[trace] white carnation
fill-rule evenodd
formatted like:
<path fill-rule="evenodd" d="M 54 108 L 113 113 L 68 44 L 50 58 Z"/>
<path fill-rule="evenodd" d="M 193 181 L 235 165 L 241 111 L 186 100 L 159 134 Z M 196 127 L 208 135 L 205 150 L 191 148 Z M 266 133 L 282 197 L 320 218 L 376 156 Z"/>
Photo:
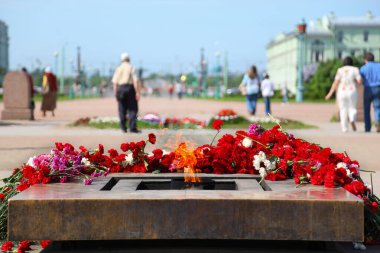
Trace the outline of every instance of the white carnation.
<path fill-rule="evenodd" d="M 32 156 L 34 157 L 30 157 L 28 160 L 27 165 L 28 165 L 35 168 L 34 160 L 36 156 Z"/>
<path fill-rule="evenodd" d="M 264 178 L 267 174 L 267 172 L 265 168 L 264 167 L 260 167 L 259 169 L 259 173 L 262 178 Z"/>
<path fill-rule="evenodd" d="M 337 164 L 336 168 L 341 168 L 348 169 L 348 167 L 346 163 L 342 162 L 341 162 Z"/>
<path fill-rule="evenodd" d="M 81 160 L 81 163 L 87 166 L 91 165 L 90 161 L 86 158 L 84 156 Z"/>
<path fill-rule="evenodd" d="M 133 164 L 133 158 L 132 153 L 129 153 L 125 158 L 124 162 L 123 163 L 124 166 L 131 165 Z"/>
<path fill-rule="evenodd" d="M 248 148 L 252 147 L 253 143 L 253 141 L 249 138 L 245 137 L 242 142 L 242 145 L 247 148 Z"/>

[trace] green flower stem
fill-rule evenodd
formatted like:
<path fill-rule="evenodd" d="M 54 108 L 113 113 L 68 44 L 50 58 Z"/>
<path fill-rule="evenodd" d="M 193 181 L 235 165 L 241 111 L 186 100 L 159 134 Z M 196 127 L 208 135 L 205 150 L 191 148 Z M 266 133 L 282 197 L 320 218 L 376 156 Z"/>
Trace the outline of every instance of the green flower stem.
<path fill-rule="evenodd" d="M 244 137 L 250 139 L 254 142 L 264 147 L 264 148 L 269 149 L 269 147 L 261 143 L 260 142 L 249 137 L 238 133 L 235 134 L 238 135 L 242 137 Z"/>
<path fill-rule="evenodd" d="M 217 132 L 213 138 L 211 142 L 210 146 L 212 146 L 215 139 L 218 134 L 219 134 L 220 130 L 217 130 Z"/>

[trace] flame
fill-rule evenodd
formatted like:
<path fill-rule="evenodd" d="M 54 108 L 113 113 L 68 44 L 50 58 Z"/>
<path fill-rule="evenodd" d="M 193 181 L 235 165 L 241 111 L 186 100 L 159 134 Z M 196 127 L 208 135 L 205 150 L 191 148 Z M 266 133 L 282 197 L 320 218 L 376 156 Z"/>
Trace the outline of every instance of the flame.
<path fill-rule="evenodd" d="M 193 149 L 188 148 L 186 143 L 181 143 L 174 152 L 175 154 L 175 160 L 177 163 L 177 168 L 184 168 L 184 182 L 187 183 L 197 183 L 201 182 L 201 180 L 196 174 L 195 168 L 197 161 L 197 159 L 194 153 Z"/>

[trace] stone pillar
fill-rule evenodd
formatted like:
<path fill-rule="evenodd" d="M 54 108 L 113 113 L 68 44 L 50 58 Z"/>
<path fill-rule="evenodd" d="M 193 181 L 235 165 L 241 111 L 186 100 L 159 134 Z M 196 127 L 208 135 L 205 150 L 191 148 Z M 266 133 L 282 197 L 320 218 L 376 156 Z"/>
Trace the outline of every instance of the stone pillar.
<path fill-rule="evenodd" d="M 4 109 L 1 114 L 1 119 L 6 120 L 32 120 L 31 97 L 31 91 L 29 82 L 26 74 L 20 71 L 13 71 L 7 73 L 4 79 L 3 86 L 3 94 L 4 98 L 3 101 L 4 105 Z"/>
<path fill-rule="evenodd" d="M 364 117 L 363 100 L 363 95 L 364 89 L 363 85 L 359 85 L 358 88 L 358 97 L 357 112 L 357 116 L 356 120 L 359 122 L 364 122 Z"/>

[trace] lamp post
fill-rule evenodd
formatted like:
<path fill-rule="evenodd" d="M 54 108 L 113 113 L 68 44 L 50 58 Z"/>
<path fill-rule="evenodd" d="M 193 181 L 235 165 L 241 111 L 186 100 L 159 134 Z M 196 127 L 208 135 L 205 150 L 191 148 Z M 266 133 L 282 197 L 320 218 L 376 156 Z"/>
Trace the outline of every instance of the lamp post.
<path fill-rule="evenodd" d="M 202 97 L 206 97 L 207 95 L 207 63 L 205 59 L 204 58 L 204 50 L 205 49 L 201 48 L 201 60 L 200 64 L 201 78 L 200 82 L 202 89 Z"/>
<path fill-rule="evenodd" d="M 298 47 L 298 56 L 297 77 L 297 81 L 298 79 L 297 86 L 296 101 L 299 102 L 303 102 L 304 89 L 303 82 L 303 59 L 304 43 L 307 25 L 303 19 L 301 23 L 297 25 L 298 37 L 299 46 Z"/>
<path fill-rule="evenodd" d="M 229 52 L 225 51 L 224 59 L 223 74 L 223 93 L 224 95 L 228 87 L 228 53 Z"/>
<path fill-rule="evenodd" d="M 216 75 L 215 86 L 215 99 L 220 99 L 220 84 L 221 78 L 220 80 L 221 71 L 220 56 L 220 52 L 216 52 L 215 54 L 217 63 L 216 62 L 216 67 L 215 71 Z"/>
<path fill-rule="evenodd" d="M 53 54 L 54 56 L 54 72 L 57 76 L 58 72 L 58 60 L 59 54 L 56 50 Z"/>
<path fill-rule="evenodd" d="M 64 73 L 65 57 L 65 48 L 63 45 L 62 49 L 61 60 L 61 64 L 60 81 L 60 89 L 59 91 L 62 95 L 64 92 Z"/>

